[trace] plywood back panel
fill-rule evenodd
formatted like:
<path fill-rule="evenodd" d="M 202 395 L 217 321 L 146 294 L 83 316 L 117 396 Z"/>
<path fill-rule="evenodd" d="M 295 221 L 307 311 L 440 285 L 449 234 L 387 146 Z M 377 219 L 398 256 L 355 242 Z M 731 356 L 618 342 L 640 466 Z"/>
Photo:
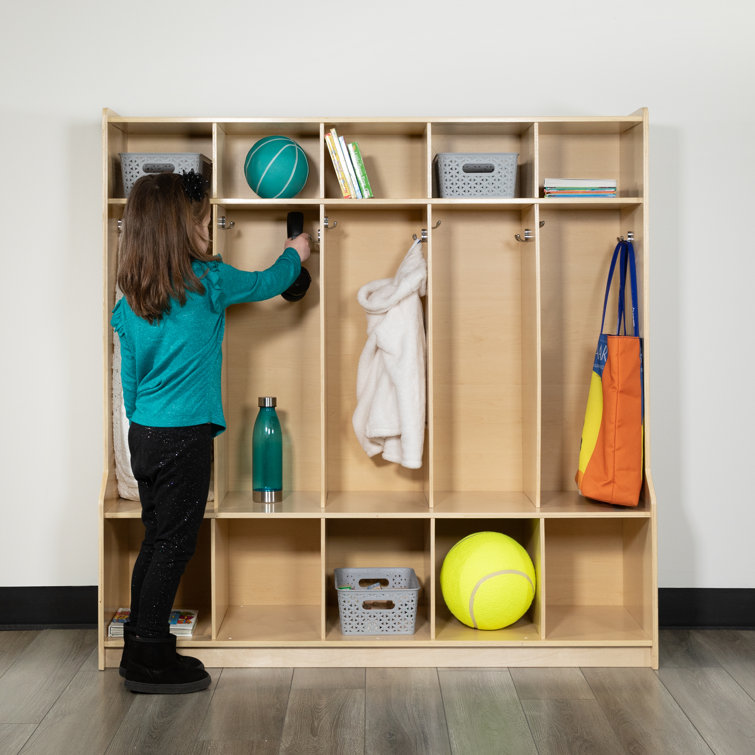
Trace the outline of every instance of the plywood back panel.
<path fill-rule="evenodd" d="M 227 596 L 229 605 L 319 605 L 321 593 L 320 582 L 320 521 L 316 519 L 308 520 L 270 520 L 256 519 L 218 521 L 218 526 L 226 528 L 222 545 L 228 552 Z"/>
<path fill-rule="evenodd" d="M 414 569 L 421 586 L 421 602 L 425 602 L 429 593 L 431 576 L 429 554 L 430 550 L 429 535 L 430 524 L 428 519 L 412 519 L 392 520 L 388 519 L 351 521 L 338 519 L 326 521 L 325 547 L 326 551 L 326 592 L 328 604 L 337 603 L 334 585 L 334 568 L 400 567 Z"/>
<path fill-rule="evenodd" d="M 559 519 L 545 522 L 545 541 L 547 596 L 548 605 L 561 606 L 620 606 L 625 604 L 625 569 L 635 566 L 625 552 L 624 524 L 620 519 L 590 520 Z"/>
<path fill-rule="evenodd" d="M 600 330 L 607 272 L 620 228 L 618 212 L 580 210 L 551 212 L 540 209 L 545 225 L 541 231 L 542 382 L 542 490 L 573 490 L 591 371 Z M 609 299 L 606 332 L 615 332 L 617 291 Z"/>
<path fill-rule="evenodd" d="M 519 212 L 499 212 L 494 217 L 480 212 L 461 210 L 436 214 L 443 222 L 433 236 L 433 286 L 434 466 L 436 490 L 522 490 L 522 454 L 522 254 L 526 252 L 513 236 L 523 231 Z"/>
<path fill-rule="evenodd" d="M 358 363 L 367 339 L 366 314 L 357 299 L 357 293 L 362 286 L 374 280 L 393 277 L 413 242 L 412 235 L 418 233 L 426 225 L 424 210 L 357 211 L 340 210 L 332 212 L 339 225 L 326 231 L 326 241 L 323 247 L 325 288 L 328 312 L 325 328 L 325 371 L 327 414 L 326 418 L 328 491 L 366 490 L 395 491 L 403 490 L 420 492 L 424 489 L 427 476 L 427 462 L 418 470 L 411 470 L 383 460 L 381 456 L 368 457 L 358 442 L 352 423 L 352 418 L 356 405 L 356 384 Z"/>
<path fill-rule="evenodd" d="M 285 490 L 320 490 L 320 425 L 319 384 L 320 378 L 319 267 L 315 256 L 306 264 L 313 278 L 309 291 L 301 302 L 291 303 L 278 296 L 271 300 L 231 306 L 226 313 L 226 395 L 228 431 L 226 457 L 229 490 L 251 491 L 251 440 L 253 427 L 258 411 L 258 396 L 277 396 L 277 412 L 283 432 L 284 486 Z M 283 250 L 286 232 L 286 211 L 277 212 L 229 213 L 236 222 L 235 229 L 226 232 L 224 261 L 244 270 L 259 270 L 270 266 Z M 315 219 L 307 218 L 311 226 Z"/>

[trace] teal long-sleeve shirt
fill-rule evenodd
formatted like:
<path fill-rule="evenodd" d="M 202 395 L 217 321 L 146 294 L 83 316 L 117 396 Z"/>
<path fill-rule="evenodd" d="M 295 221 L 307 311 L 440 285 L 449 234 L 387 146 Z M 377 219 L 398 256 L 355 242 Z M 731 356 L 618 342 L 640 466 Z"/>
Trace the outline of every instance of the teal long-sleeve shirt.
<path fill-rule="evenodd" d="M 181 427 L 210 423 L 216 425 L 216 435 L 225 429 L 221 395 L 222 342 L 225 328 L 225 308 L 233 304 L 273 298 L 287 289 L 298 276 L 301 265 L 299 255 L 293 248 L 287 248 L 269 269 L 252 272 L 239 270 L 218 260 L 191 263 L 205 288 L 205 294 L 188 292 L 184 306 L 174 300 L 168 313 L 152 324 L 135 314 L 123 296 L 113 308 L 111 323 L 121 340 L 121 376 L 126 414 L 129 420 L 141 425 L 153 427 Z"/>

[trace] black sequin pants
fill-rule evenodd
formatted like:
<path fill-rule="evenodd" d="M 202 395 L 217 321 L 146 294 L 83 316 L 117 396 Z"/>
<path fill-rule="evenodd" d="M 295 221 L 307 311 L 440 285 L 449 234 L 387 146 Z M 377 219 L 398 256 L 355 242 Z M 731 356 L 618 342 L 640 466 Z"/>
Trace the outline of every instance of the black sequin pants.
<path fill-rule="evenodd" d="M 169 617 L 182 575 L 188 562 L 194 553 L 208 495 L 215 426 L 210 424 L 187 427 L 153 428 L 130 423 L 129 442 L 132 470 L 138 483 L 145 534 L 132 574 L 130 624 L 135 627 L 139 636 L 154 638 L 168 636 Z"/>

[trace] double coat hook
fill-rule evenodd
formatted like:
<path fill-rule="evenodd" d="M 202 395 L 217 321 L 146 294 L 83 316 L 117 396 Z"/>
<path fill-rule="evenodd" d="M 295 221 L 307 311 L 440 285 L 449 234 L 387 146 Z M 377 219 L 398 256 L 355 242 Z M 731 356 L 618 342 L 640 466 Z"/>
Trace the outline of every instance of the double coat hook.
<path fill-rule="evenodd" d="M 525 228 L 523 237 L 520 233 L 515 234 L 515 239 L 520 242 L 528 242 L 533 240 L 534 235 L 531 229 Z M 545 225 L 545 221 L 541 220 L 539 223 L 539 227 L 541 228 Z"/>
<path fill-rule="evenodd" d="M 419 237 L 415 234 L 412 235 L 413 240 L 422 242 L 426 242 L 428 238 L 428 230 L 423 228 Z M 439 219 L 433 227 L 432 225 L 432 230 L 436 229 L 441 225 L 441 221 Z"/>

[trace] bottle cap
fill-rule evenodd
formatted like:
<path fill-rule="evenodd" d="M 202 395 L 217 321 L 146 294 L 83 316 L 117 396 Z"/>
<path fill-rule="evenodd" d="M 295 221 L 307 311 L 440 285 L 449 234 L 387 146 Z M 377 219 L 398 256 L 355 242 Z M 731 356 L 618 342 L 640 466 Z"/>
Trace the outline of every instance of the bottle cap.
<path fill-rule="evenodd" d="M 258 397 L 258 407 L 274 407 L 277 405 L 277 401 L 276 397 L 272 396 L 266 396 L 262 397 Z"/>

